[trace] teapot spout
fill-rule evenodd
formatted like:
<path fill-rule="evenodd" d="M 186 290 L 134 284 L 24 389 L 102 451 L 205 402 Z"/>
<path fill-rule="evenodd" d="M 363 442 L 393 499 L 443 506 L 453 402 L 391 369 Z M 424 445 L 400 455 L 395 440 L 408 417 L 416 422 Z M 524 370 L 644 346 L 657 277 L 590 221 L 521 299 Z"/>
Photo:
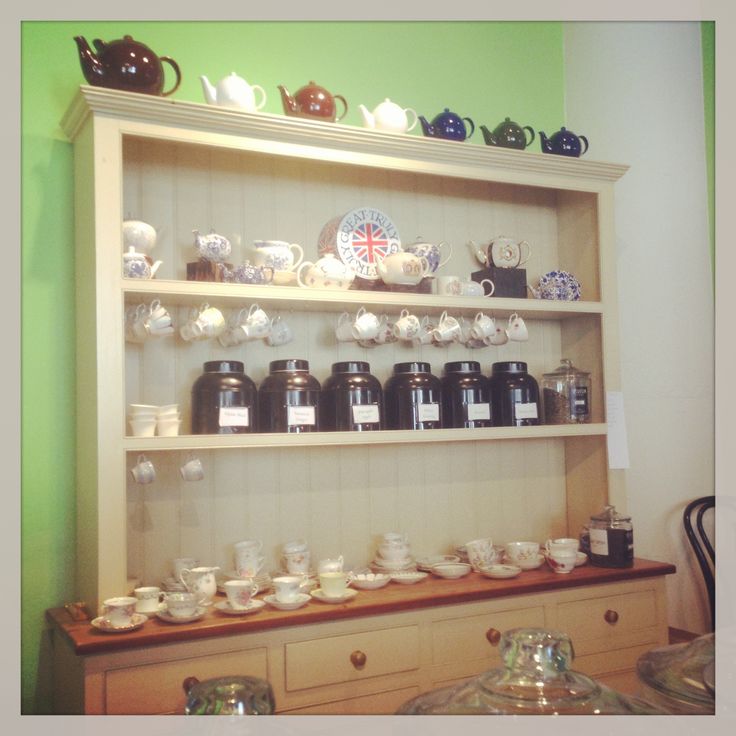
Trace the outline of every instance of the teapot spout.
<path fill-rule="evenodd" d="M 435 132 L 434 127 L 427 121 L 425 117 L 420 115 L 418 118 L 425 136 L 434 136 Z"/>
<path fill-rule="evenodd" d="M 480 128 L 483 134 L 484 140 L 487 145 L 494 145 L 492 146 L 498 145 L 498 141 L 494 135 L 485 125 L 481 125 Z"/>
<path fill-rule="evenodd" d="M 284 85 L 278 85 L 278 88 L 281 94 L 282 103 L 285 111 L 288 114 L 298 114 L 298 107 L 296 101 Z"/>
<path fill-rule="evenodd" d="M 547 137 L 543 131 L 538 131 L 539 137 L 540 137 L 542 150 L 549 153 L 553 153 L 553 145 L 551 140 Z"/>
<path fill-rule="evenodd" d="M 364 105 L 360 104 L 359 109 L 363 118 L 364 126 L 368 128 L 375 129 L 375 117 Z"/>
<path fill-rule="evenodd" d="M 77 36 L 73 40 L 76 42 L 79 54 L 81 67 L 86 80 L 89 84 L 100 86 L 104 75 L 104 68 L 96 54 L 83 36 Z"/>
<path fill-rule="evenodd" d="M 152 264 L 151 269 L 151 277 L 153 278 L 155 275 L 158 269 L 162 264 L 162 261 L 159 260 Z"/>
<path fill-rule="evenodd" d="M 215 87 L 211 84 L 206 75 L 201 75 L 200 78 L 206 102 L 211 105 L 217 104 L 217 95 Z"/>

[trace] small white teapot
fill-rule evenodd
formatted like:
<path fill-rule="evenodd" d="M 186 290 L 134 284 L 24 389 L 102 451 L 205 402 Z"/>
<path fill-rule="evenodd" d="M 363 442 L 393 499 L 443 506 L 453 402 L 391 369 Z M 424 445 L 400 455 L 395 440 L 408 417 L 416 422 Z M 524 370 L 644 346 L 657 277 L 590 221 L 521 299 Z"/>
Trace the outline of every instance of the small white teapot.
<path fill-rule="evenodd" d="M 355 279 L 355 272 L 331 253 L 327 253 L 315 263 L 304 261 L 296 271 L 298 285 L 307 288 L 318 288 L 336 290 L 347 290 Z"/>
<path fill-rule="evenodd" d="M 363 104 L 359 105 L 359 109 L 362 115 L 365 127 L 389 132 L 404 133 L 411 131 L 417 125 L 417 114 L 412 108 L 403 108 L 387 98 L 375 108 L 371 114 Z M 408 113 L 413 116 L 413 121 L 409 125 L 409 118 Z"/>
<path fill-rule="evenodd" d="M 124 249 L 128 250 L 132 247 L 135 251 L 143 253 L 148 253 L 155 247 L 157 238 L 157 231 L 153 226 L 145 222 L 138 220 L 125 220 L 122 225 L 123 243 Z"/>
<path fill-rule="evenodd" d="M 412 286 L 419 284 L 423 278 L 431 272 L 431 267 L 427 258 L 423 256 L 418 256 L 405 251 L 401 251 L 390 255 L 376 264 L 376 271 L 385 284 L 406 285 Z"/>
<path fill-rule="evenodd" d="M 132 245 L 127 252 L 123 254 L 123 276 L 126 278 L 150 279 L 154 277 L 156 272 L 162 263 L 162 261 L 157 261 L 151 264 L 149 258 L 143 253 L 136 252 Z"/>
<path fill-rule="evenodd" d="M 266 94 L 263 88 L 258 85 L 250 85 L 242 78 L 234 72 L 220 80 L 215 88 L 204 74 L 200 76 L 205 98 L 208 104 L 236 108 L 251 112 L 255 112 L 261 109 L 266 103 Z M 256 90 L 261 96 L 260 103 L 256 104 L 255 97 Z"/>

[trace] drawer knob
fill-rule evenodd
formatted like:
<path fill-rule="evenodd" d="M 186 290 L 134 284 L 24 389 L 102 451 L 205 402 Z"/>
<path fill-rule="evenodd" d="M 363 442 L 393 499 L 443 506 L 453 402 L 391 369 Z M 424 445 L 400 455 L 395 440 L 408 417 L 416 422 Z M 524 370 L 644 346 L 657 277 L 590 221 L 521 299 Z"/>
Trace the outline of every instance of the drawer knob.
<path fill-rule="evenodd" d="M 365 653 L 359 650 L 356 650 L 351 653 L 350 657 L 350 661 L 356 669 L 361 669 L 366 665 L 367 657 Z"/>
<path fill-rule="evenodd" d="M 486 633 L 486 638 L 492 646 L 497 646 L 500 640 L 501 636 L 500 632 L 494 628 L 489 628 Z"/>
<path fill-rule="evenodd" d="M 619 615 L 615 610 L 607 609 L 604 615 L 604 620 L 611 625 L 616 624 L 619 618 Z"/>

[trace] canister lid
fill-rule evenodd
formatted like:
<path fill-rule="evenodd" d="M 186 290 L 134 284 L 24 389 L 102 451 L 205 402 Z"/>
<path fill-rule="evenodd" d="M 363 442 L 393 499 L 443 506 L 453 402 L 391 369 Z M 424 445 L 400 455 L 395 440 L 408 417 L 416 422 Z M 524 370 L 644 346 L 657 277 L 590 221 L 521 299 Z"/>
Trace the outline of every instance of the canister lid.
<path fill-rule="evenodd" d="M 203 368 L 205 372 L 230 373 L 244 373 L 244 363 L 240 361 L 230 360 L 216 360 L 205 362 Z"/>
<path fill-rule="evenodd" d="M 554 371 L 543 374 L 546 377 L 575 376 L 589 376 L 589 372 L 582 371 L 574 367 L 572 363 L 569 359 L 563 358 L 560 365 Z"/>
<path fill-rule="evenodd" d="M 332 374 L 343 373 L 370 373 L 370 368 L 369 363 L 365 361 L 346 361 L 342 362 L 337 362 L 332 364 Z"/>
<path fill-rule="evenodd" d="M 492 364 L 492 373 L 527 373 L 527 363 L 520 361 L 506 361 L 504 362 L 497 362 Z"/>
<path fill-rule="evenodd" d="M 453 361 L 445 363 L 444 367 L 445 373 L 480 373 L 480 363 L 477 361 Z"/>
<path fill-rule="evenodd" d="M 414 373 L 431 373 L 431 365 L 427 362 L 404 362 L 395 364 L 393 369 L 395 374 Z"/>
<path fill-rule="evenodd" d="M 284 359 L 271 361 L 269 364 L 269 373 L 281 372 L 309 371 L 309 364 L 307 360 L 303 359 L 295 359 Z"/>
<path fill-rule="evenodd" d="M 617 522 L 630 521 L 632 517 L 623 515 L 616 511 L 615 507 L 612 505 L 606 505 L 602 511 L 591 516 L 591 520 L 603 522 Z"/>

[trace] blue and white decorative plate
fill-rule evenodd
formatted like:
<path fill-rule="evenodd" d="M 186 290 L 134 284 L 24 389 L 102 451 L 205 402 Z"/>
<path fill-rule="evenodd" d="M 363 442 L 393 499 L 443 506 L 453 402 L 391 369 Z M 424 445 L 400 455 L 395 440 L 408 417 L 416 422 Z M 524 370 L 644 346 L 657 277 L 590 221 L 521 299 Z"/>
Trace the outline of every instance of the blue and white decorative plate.
<path fill-rule="evenodd" d="M 568 272 L 560 270 L 547 273 L 540 277 L 537 289 L 533 291 L 536 298 L 543 299 L 573 301 L 580 300 L 581 296 L 581 284 L 574 275 Z"/>

